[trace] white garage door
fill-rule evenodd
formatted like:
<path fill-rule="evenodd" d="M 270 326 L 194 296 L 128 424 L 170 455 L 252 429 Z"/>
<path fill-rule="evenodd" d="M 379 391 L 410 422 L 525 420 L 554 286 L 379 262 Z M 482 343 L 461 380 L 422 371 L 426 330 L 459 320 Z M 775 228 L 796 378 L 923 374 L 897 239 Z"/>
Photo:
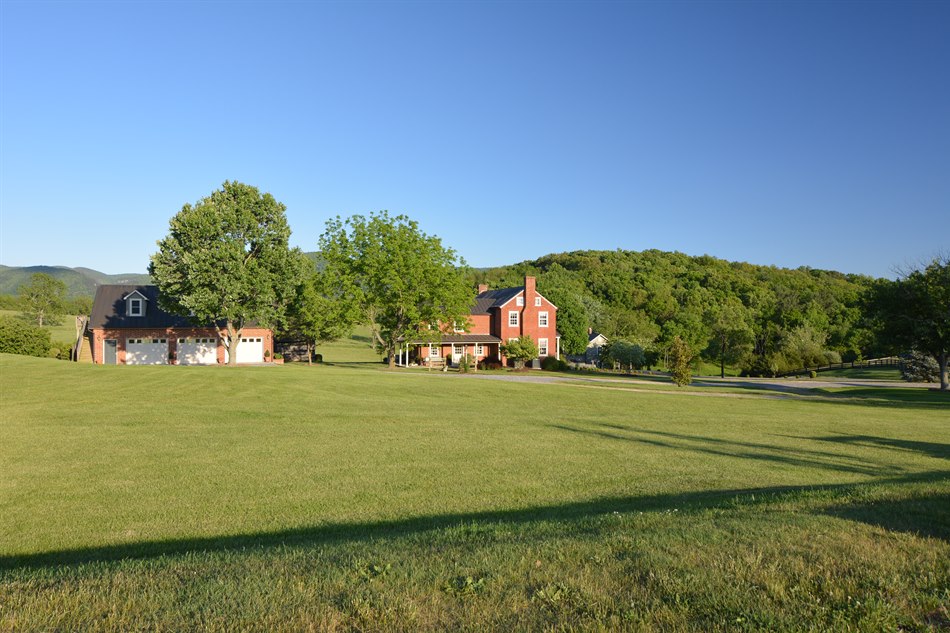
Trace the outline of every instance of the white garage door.
<path fill-rule="evenodd" d="M 133 365 L 168 364 L 168 348 L 167 339 L 136 338 L 126 340 L 126 364 Z"/>
<path fill-rule="evenodd" d="M 237 363 L 262 363 L 264 360 L 263 351 L 264 353 L 263 338 L 259 337 L 242 337 L 238 346 L 237 355 Z M 226 358 L 229 358 L 229 354 L 226 354 Z"/>
<path fill-rule="evenodd" d="M 217 364 L 217 351 L 218 343 L 216 338 L 202 338 L 179 338 L 177 354 L 179 364 L 184 365 L 202 365 Z"/>

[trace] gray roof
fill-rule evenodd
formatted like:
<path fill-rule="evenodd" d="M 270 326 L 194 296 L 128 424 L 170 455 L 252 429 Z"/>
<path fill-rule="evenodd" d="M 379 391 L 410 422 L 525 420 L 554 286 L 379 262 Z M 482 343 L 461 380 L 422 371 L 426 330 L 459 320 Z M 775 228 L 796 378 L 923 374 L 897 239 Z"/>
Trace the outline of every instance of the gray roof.
<path fill-rule="evenodd" d="M 488 314 L 491 308 L 502 306 L 516 296 L 524 292 L 526 288 L 523 286 L 484 291 L 477 295 L 475 305 L 470 312 L 473 314 Z"/>
<path fill-rule="evenodd" d="M 89 328 L 155 328 L 178 327 L 197 327 L 186 318 L 163 311 L 158 304 L 159 291 L 156 285 L 109 284 L 98 286 L 94 300 Z M 137 291 L 146 299 L 144 317 L 126 315 L 127 307 L 126 296 Z"/>

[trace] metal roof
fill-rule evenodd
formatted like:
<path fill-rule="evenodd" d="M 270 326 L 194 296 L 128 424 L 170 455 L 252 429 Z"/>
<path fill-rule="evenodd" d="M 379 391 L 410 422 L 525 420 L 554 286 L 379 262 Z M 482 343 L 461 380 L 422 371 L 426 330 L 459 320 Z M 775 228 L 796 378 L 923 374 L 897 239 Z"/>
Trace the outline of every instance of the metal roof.
<path fill-rule="evenodd" d="M 98 286 L 95 294 L 89 328 L 155 328 L 178 327 L 196 327 L 188 318 L 171 314 L 160 308 L 158 301 L 159 292 L 157 286 L 151 285 L 110 284 Z M 126 296 L 137 291 L 146 299 L 143 316 L 128 316 Z"/>
<path fill-rule="evenodd" d="M 501 307 L 513 298 L 525 291 L 525 286 L 484 291 L 477 295 L 475 305 L 470 312 L 473 314 L 488 314 L 490 309 L 496 307 Z"/>
<path fill-rule="evenodd" d="M 441 339 L 432 341 L 419 339 L 410 341 L 411 343 L 423 345 L 430 344 L 473 343 L 502 343 L 501 339 L 492 335 L 486 334 L 476 334 L 462 333 L 460 334 L 442 334 Z"/>

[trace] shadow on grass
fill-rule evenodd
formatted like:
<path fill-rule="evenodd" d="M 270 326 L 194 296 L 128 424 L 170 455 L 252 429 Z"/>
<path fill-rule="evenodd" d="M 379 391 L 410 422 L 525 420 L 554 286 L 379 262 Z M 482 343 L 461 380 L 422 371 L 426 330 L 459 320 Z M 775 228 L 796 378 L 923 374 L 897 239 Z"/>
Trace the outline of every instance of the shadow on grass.
<path fill-rule="evenodd" d="M 828 515 L 873 525 L 892 531 L 912 533 L 916 535 L 936 538 L 950 542 L 950 494 L 935 494 L 933 495 L 918 495 L 908 498 L 892 500 L 882 500 L 864 504 L 851 504 L 829 507 L 824 513 Z"/>
<path fill-rule="evenodd" d="M 862 435 L 853 435 L 840 434 L 836 435 L 810 437 L 788 436 L 808 440 L 862 446 L 897 449 L 921 453 L 939 459 L 950 459 L 950 444 L 931 442 L 926 442 Z"/>
<path fill-rule="evenodd" d="M 864 406 L 879 406 L 936 410 L 947 409 L 950 405 L 950 392 L 943 392 L 922 388 L 855 387 L 846 387 L 841 389 L 831 389 L 817 388 L 813 390 L 813 394 L 821 396 L 824 402 L 846 404 L 858 404 Z"/>
<path fill-rule="evenodd" d="M 917 473 L 859 483 L 804 486 L 782 486 L 708 491 L 693 493 L 612 497 L 580 502 L 510 510 L 444 514 L 389 521 L 332 524 L 285 530 L 234 535 L 136 542 L 109 546 L 70 549 L 23 555 L 0 555 L 0 569 L 35 569 L 65 565 L 76 565 L 134 559 L 144 559 L 197 552 L 210 552 L 288 546 L 308 546 L 395 537 L 473 523 L 527 524 L 548 521 L 577 521 L 618 512 L 645 511 L 660 511 L 672 508 L 688 511 L 735 506 L 753 498 L 757 504 L 767 502 L 769 497 L 803 494 L 822 491 L 845 495 L 870 486 L 950 481 L 950 470 Z"/>
<path fill-rule="evenodd" d="M 896 476 L 903 472 L 901 468 L 835 452 L 813 450 L 801 448 L 722 439 L 718 438 L 680 434 L 625 427 L 620 425 L 599 423 L 597 428 L 582 428 L 560 424 L 550 425 L 555 428 L 570 432 L 619 441 L 634 442 L 665 448 L 733 458 L 757 460 L 795 466 L 874 476 L 888 475 Z"/>
<path fill-rule="evenodd" d="M 815 398 L 814 402 L 868 406 L 879 406 L 909 408 L 919 408 L 933 410 L 950 406 L 950 393 L 936 391 L 924 388 L 871 386 L 860 385 L 837 387 L 808 387 L 789 384 L 770 382 L 757 383 L 738 380 L 734 381 L 724 380 L 709 381 L 695 380 L 694 385 L 709 388 L 724 387 L 757 393 L 787 394 L 801 397 L 801 401 L 806 402 L 811 398 Z"/>

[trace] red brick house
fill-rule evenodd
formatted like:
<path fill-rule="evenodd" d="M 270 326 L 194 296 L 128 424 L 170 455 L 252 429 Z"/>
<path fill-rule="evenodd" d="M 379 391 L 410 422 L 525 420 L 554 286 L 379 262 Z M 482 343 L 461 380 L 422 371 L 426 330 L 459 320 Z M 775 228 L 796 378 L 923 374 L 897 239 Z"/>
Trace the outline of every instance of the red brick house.
<path fill-rule="evenodd" d="M 87 332 L 91 345 L 93 363 L 100 364 L 223 364 L 227 361 L 226 346 L 213 326 L 196 326 L 186 318 L 166 312 L 158 305 L 158 287 L 150 285 L 102 285 L 97 288 Z M 271 359 L 273 354 L 273 335 L 270 329 L 245 326 L 237 353 L 237 363 L 256 363 Z"/>
<path fill-rule="evenodd" d="M 429 359 L 443 359 L 450 355 L 454 363 L 466 353 L 477 360 L 496 357 L 502 362 L 506 361 L 500 351 L 501 344 L 524 335 L 530 336 L 539 348 L 539 359 L 550 355 L 560 359 L 560 337 L 557 332 L 557 307 L 536 291 L 536 277 L 526 275 L 524 286 L 491 290 L 485 285 L 480 285 L 474 306 L 469 317 L 470 325 L 468 332 L 446 328 L 437 342 L 413 341 L 417 362 L 424 363 Z M 410 355 L 408 348 L 405 355 Z"/>

